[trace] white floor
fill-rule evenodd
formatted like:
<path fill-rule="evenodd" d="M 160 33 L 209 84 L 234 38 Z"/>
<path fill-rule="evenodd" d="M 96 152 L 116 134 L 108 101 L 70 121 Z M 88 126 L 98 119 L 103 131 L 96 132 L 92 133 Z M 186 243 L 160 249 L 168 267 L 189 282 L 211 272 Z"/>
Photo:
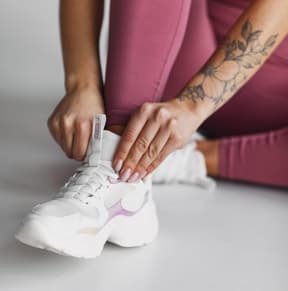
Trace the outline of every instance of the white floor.
<path fill-rule="evenodd" d="M 140 249 L 121 249 L 107 244 L 103 255 L 97 259 L 85 261 L 56 255 L 21 245 L 12 237 L 22 218 L 35 204 L 48 199 L 51 195 L 72 172 L 75 164 L 65 158 L 49 136 L 46 127 L 46 119 L 53 105 L 42 102 L 0 101 L 0 290 L 6 291 L 15 290 L 44 291 L 49 290 L 64 291 L 85 290 L 110 291 L 114 290 L 137 291 L 159 290 L 240 291 L 288 291 L 288 191 L 249 185 L 219 182 L 217 189 L 213 194 L 187 186 L 169 186 L 155 187 L 155 196 L 158 206 L 161 225 L 161 230 L 157 241 L 151 245 Z"/>

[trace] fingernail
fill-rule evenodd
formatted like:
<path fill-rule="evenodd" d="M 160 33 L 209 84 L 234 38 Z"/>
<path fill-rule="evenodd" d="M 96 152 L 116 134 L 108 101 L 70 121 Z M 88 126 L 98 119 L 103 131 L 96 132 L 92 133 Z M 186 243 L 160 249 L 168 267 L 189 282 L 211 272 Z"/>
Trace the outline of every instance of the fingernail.
<path fill-rule="evenodd" d="M 122 182 L 126 182 L 127 181 L 131 174 L 131 168 L 129 168 L 125 170 L 123 174 L 120 178 L 120 179 Z"/>
<path fill-rule="evenodd" d="M 140 179 L 142 179 L 146 176 L 147 172 L 148 171 L 145 171 L 141 174 Z"/>
<path fill-rule="evenodd" d="M 136 172 L 128 179 L 128 182 L 132 183 L 136 181 L 139 176 L 139 174 L 140 173 Z"/>
<path fill-rule="evenodd" d="M 123 160 L 119 159 L 116 164 L 114 169 L 115 169 L 116 172 L 119 172 L 121 169 L 123 164 Z"/>

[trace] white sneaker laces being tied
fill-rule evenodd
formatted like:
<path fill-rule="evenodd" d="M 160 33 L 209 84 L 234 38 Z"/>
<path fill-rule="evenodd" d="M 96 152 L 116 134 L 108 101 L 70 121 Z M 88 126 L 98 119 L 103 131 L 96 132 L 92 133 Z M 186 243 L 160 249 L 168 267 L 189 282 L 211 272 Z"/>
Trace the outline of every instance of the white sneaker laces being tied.
<path fill-rule="evenodd" d="M 119 176 L 112 167 L 112 163 L 110 159 L 106 160 L 101 159 L 103 131 L 106 120 L 106 115 L 99 115 L 94 120 L 92 136 L 94 140 L 99 142 L 90 142 L 85 160 L 82 165 L 76 170 L 74 175 L 70 177 L 67 183 L 61 188 L 59 193 L 56 197 L 74 198 L 86 204 L 92 205 L 96 207 L 103 208 L 103 202 L 108 188 L 118 180 Z M 109 144 L 105 146 L 109 148 Z"/>
<path fill-rule="evenodd" d="M 120 137 L 114 133 L 104 130 L 106 115 L 96 115 L 93 121 L 93 129 L 85 161 L 68 180 L 53 200 L 36 205 L 22 222 L 21 226 L 15 236 L 18 240 L 28 245 L 61 254 L 84 258 L 93 258 L 100 255 L 106 242 L 111 242 L 120 246 L 129 247 L 141 246 L 154 240 L 158 232 L 158 220 L 154 200 L 153 202 L 150 180 L 141 180 L 136 183 L 128 183 L 120 181 L 118 175 L 112 167 L 112 159 Z"/>
<path fill-rule="evenodd" d="M 118 174 L 111 171 L 110 162 L 99 161 L 97 165 L 93 166 L 89 165 L 88 163 L 84 163 L 81 167 L 78 168 L 73 176 L 69 178 L 68 182 L 61 188 L 59 194 L 55 197 L 62 197 L 73 198 L 78 200 L 86 204 L 92 204 L 95 206 L 100 206 L 99 202 L 104 200 L 105 190 L 111 186 L 111 183 L 116 182 L 118 178 Z"/>

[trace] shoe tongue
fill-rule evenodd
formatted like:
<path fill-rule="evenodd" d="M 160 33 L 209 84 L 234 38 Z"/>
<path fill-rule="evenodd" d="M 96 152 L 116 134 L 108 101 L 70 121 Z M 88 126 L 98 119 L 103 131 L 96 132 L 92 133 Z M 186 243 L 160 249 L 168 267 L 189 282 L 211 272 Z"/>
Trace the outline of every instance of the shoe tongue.
<path fill-rule="evenodd" d="M 106 161 L 112 161 L 112 160 L 118 144 L 120 140 L 120 136 L 110 131 L 104 130 L 103 132 L 102 149 L 101 156 L 101 160 Z"/>
<path fill-rule="evenodd" d="M 103 114 L 99 114 L 95 116 L 93 122 L 93 126 L 92 133 L 88 149 L 86 158 L 86 162 L 92 166 L 96 166 L 100 161 L 112 161 L 115 150 L 120 139 L 120 136 L 104 129 L 106 121 L 106 116 Z"/>

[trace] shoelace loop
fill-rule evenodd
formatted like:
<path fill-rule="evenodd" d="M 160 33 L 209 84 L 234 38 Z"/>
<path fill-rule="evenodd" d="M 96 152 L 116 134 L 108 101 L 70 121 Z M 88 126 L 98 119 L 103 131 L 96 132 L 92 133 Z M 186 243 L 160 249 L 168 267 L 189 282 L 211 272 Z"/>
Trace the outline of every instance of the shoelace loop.
<path fill-rule="evenodd" d="M 103 199 L 104 190 L 109 187 L 112 183 L 107 179 L 118 180 L 118 175 L 113 171 L 111 167 L 104 162 L 100 162 L 97 166 L 92 166 L 87 163 L 83 163 L 80 167 L 76 169 L 75 174 L 71 177 L 69 179 L 61 189 L 59 196 L 66 196 L 77 199 L 87 204 L 89 203 L 86 201 L 90 199 L 88 198 L 93 198 L 93 200 L 100 201 Z"/>

